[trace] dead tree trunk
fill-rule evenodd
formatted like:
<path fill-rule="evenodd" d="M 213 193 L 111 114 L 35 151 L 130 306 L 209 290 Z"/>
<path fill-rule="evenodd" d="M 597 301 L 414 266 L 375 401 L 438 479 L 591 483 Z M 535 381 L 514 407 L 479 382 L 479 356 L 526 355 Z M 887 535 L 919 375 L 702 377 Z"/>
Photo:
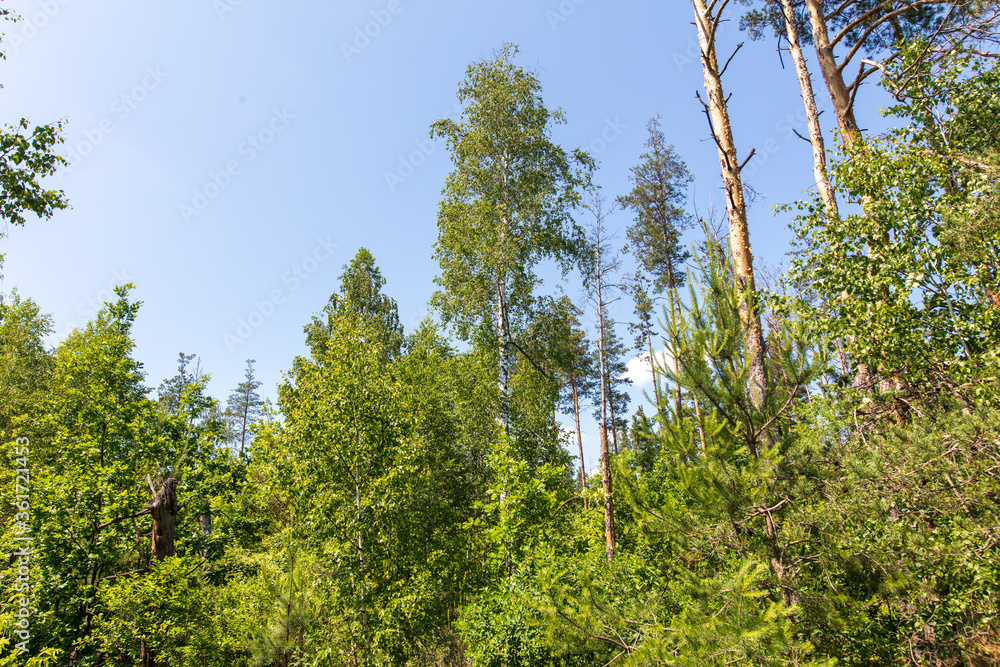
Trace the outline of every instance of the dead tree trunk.
<path fill-rule="evenodd" d="M 851 88 L 846 84 L 843 74 L 843 68 L 847 63 L 838 64 L 830 38 L 828 25 L 821 0 L 805 0 L 810 22 L 817 59 L 833 106 L 845 149 L 849 152 L 860 148 L 863 144 L 863 137 L 854 115 L 854 99 Z M 854 381 L 854 387 L 866 391 L 873 391 L 874 383 L 872 369 L 867 362 L 862 361 L 858 366 Z M 853 87 L 855 93 L 862 79 L 860 74 Z M 862 201 L 862 210 L 867 208 L 867 202 Z"/>
<path fill-rule="evenodd" d="M 793 7 L 792 0 L 781 0 L 786 26 L 786 34 L 789 44 L 789 50 L 795 67 L 803 101 L 813 156 L 814 176 L 818 191 L 826 207 L 828 219 L 840 218 L 834 189 L 828 176 L 824 141 L 819 121 L 819 116 L 810 74 L 802 51 Z"/>
<path fill-rule="evenodd" d="M 614 554 L 616 543 L 616 537 L 612 480 L 610 470 L 610 455 L 607 430 L 607 381 L 604 342 L 604 313 L 601 280 L 598 276 L 597 283 L 598 317 L 599 331 L 598 345 L 601 399 L 600 422 L 600 435 L 602 478 L 602 484 L 605 497 L 605 527 L 607 556 L 610 561 Z M 597 259 L 597 266 L 601 265 L 599 244 L 596 251 Z"/>
<path fill-rule="evenodd" d="M 746 353 L 749 360 L 749 393 L 752 404 L 759 409 L 763 404 L 767 386 L 762 325 L 758 308 L 752 256 L 747 219 L 747 212 L 741 172 L 746 162 L 739 163 L 737 151 L 733 138 L 727 100 L 722 84 L 722 76 L 726 67 L 720 69 L 716 48 L 716 35 L 721 19 L 721 14 L 714 15 L 704 0 L 692 0 L 694 8 L 700 46 L 707 102 L 702 101 L 718 151 L 722 177 L 726 197 L 730 247 L 732 252 L 734 273 L 740 293 L 742 322 L 746 341 Z M 757 444 L 753 443 L 751 453 L 756 456 Z M 747 160 L 754 155 L 752 150 Z"/>
<path fill-rule="evenodd" d="M 155 489 L 149 477 L 146 477 L 153 495 L 150 507 L 152 519 L 152 546 L 151 553 L 154 560 L 161 561 L 174 554 L 176 517 L 179 507 L 177 501 L 177 488 L 178 480 L 171 477 L 164 481 L 158 493 Z"/>
<path fill-rule="evenodd" d="M 763 407 L 767 385 L 762 324 L 757 304 L 753 264 L 747 221 L 747 213 L 741 176 L 742 168 L 753 155 L 753 150 L 742 164 L 738 162 L 726 97 L 722 85 L 722 76 L 727 66 L 720 69 L 716 49 L 716 35 L 726 3 L 707 5 L 705 0 L 693 0 L 700 45 L 707 101 L 702 102 L 709 120 L 712 136 L 717 146 L 726 196 L 730 246 L 733 257 L 733 268 L 740 295 L 741 317 L 746 339 L 746 354 L 749 361 L 748 393 L 751 404 L 758 409 Z M 764 540 L 771 555 L 771 567 L 781 589 L 786 604 L 794 604 L 789 572 L 771 514 L 771 509 L 766 513 L 767 527 Z M 755 458 L 761 457 L 757 438 L 750 438 L 748 444 L 751 455 Z M 770 440 L 775 437 L 771 429 L 762 434 Z"/>
<path fill-rule="evenodd" d="M 599 421 L 601 454 L 602 484 L 604 493 L 606 550 L 609 561 L 613 558 L 616 546 L 616 531 L 614 515 L 614 498 L 612 480 L 610 469 L 610 457 L 607 428 L 607 409 L 609 398 L 608 378 L 606 356 L 606 334 L 605 309 L 607 302 L 604 292 L 606 276 L 610 272 L 617 270 L 620 262 L 617 257 L 607 260 L 603 254 L 606 241 L 602 225 L 605 214 L 602 210 L 602 200 L 599 195 L 595 195 L 592 206 L 595 219 L 592 241 L 594 253 L 594 269 L 590 278 L 592 282 L 592 295 L 598 315 L 598 353 L 600 385 L 600 410 Z"/>

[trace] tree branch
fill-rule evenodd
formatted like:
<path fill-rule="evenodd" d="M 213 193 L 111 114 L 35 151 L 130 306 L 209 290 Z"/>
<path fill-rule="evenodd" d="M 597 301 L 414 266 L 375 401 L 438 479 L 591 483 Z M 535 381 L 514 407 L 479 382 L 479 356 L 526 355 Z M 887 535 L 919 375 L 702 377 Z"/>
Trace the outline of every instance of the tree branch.
<path fill-rule="evenodd" d="M 148 506 L 140 511 L 131 515 L 120 517 L 112 520 L 100 525 L 96 529 L 98 532 L 116 523 L 141 516 L 151 514 L 152 510 L 152 507 Z"/>

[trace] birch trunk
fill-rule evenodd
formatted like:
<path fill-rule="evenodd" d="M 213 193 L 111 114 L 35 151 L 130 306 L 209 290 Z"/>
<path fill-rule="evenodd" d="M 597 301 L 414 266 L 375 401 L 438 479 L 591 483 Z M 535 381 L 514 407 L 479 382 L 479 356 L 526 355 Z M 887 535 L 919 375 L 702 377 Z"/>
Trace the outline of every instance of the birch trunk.
<path fill-rule="evenodd" d="M 581 487 L 582 492 L 587 490 L 587 480 L 582 439 L 578 390 L 575 369 L 570 375 L 577 437 L 580 461 Z M 585 510 L 587 507 L 587 502 L 585 498 L 584 503 Z"/>
<path fill-rule="evenodd" d="M 508 395 L 508 369 L 509 357 L 508 324 L 505 311 L 503 283 L 497 282 L 497 332 L 499 344 L 498 379 L 499 405 L 499 415 L 498 419 L 503 431 L 504 435 L 509 435 Z"/>

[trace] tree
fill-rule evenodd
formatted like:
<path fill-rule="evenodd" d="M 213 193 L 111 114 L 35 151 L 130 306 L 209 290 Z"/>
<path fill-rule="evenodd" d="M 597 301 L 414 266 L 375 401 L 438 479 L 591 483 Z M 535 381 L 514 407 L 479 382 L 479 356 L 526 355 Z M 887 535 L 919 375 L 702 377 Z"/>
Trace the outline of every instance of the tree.
<path fill-rule="evenodd" d="M 610 239 L 605 226 L 606 218 L 609 212 L 604 209 L 604 201 L 599 192 L 592 195 L 587 207 L 595 219 L 588 240 L 592 253 L 592 258 L 585 275 L 588 297 L 596 311 L 598 332 L 597 341 L 597 354 L 600 395 L 598 414 L 601 452 L 602 482 L 605 499 L 605 536 L 607 557 L 610 561 L 615 552 L 616 538 L 613 486 L 610 453 L 608 442 L 608 407 L 613 398 L 610 382 L 613 373 L 609 361 L 609 343 L 613 337 L 609 329 L 614 324 L 607 319 L 607 305 L 617 299 L 612 293 L 621 286 L 611 282 L 612 276 L 620 269 L 621 259 L 609 246 Z"/>
<path fill-rule="evenodd" d="M 844 147 L 850 153 L 863 151 L 864 138 L 855 118 L 855 102 L 864 80 L 899 58 L 902 45 L 921 39 L 930 39 L 921 57 L 936 58 L 941 46 L 947 51 L 966 38 L 977 40 L 986 37 L 998 14 L 990 3 L 954 2 L 950 0 L 849 0 L 845 2 L 826 2 L 822 0 L 804 0 L 805 13 L 791 0 L 767 0 L 761 9 L 752 11 L 743 19 L 753 36 L 759 38 L 765 25 L 772 25 L 776 34 L 787 39 L 801 90 L 814 158 L 814 171 L 817 188 L 828 218 L 834 225 L 839 217 L 836 196 L 827 171 L 824 145 L 809 72 L 801 49 L 800 32 L 815 45 L 816 54 L 835 113 Z M 873 371 L 868 361 L 855 360 L 857 367 L 854 383 L 860 389 L 869 390 L 874 386 Z M 849 85 L 844 73 L 851 61 L 863 55 L 883 59 L 883 64 L 863 57 L 857 74 Z M 885 389 L 890 385 L 885 376 L 894 372 L 887 368 L 879 372 L 879 385 Z M 855 352 L 857 337 L 849 334 L 846 338 L 847 347 Z M 842 46 L 843 55 L 838 62 L 837 49 Z M 869 202 L 864 200 L 860 203 L 866 210 Z"/>
<path fill-rule="evenodd" d="M 25 213 L 30 212 L 41 218 L 49 218 L 57 210 L 66 208 L 68 204 L 63 191 L 45 189 L 41 183 L 42 179 L 53 174 L 61 166 L 68 164 L 66 160 L 54 153 L 54 147 L 63 141 L 62 132 L 64 122 L 38 126 L 26 135 L 30 125 L 28 118 L 22 118 L 14 125 L 6 125 L 0 133 L 0 219 L 6 224 L 25 225 Z M 0 20 L 19 20 L 9 9 L 0 9 Z M 0 239 L 4 234 L 5 230 L 0 230 Z M 4 257 L 0 253 L 0 267 Z M 6 58 L 1 51 L 0 58 Z"/>
<path fill-rule="evenodd" d="M 605 312 L 599 317 L 603 322 L 603 344 L 602 349 L 595 350 L 595 364 L 598 368 L 602 367 L 600 356 L 603 357 L 603 366 L 604 376 L 602 385 L 605 390 L 604 398 L 607 404 L 606 427 L 610 432 L 614 454 L 619 454 L 619 436 L 627 426 L 626 414 L 630 400 L 629 396 L 621 387 L 632 383 L 628 373 L 626 356 L 631 349 L 617 336 L 615 320 L 607 313 L 608 309 L 605 305 Z M 601 410 L 598 409 L 596 416 L 600 421 Z"/>
<path fill-rule="evenodd" d="M 805 311 L 816 331 L 834 338 L 853 336 L 852 352 L 858 364 L 877 364 L 894 382 L 895 388 L 908 394 L 949 385 L 958 369 L 975 367 L 984 351 L 994 348 L 1000 339 L 996 306 L 999 236 L 997 179 L 1000 167 L 996 114 L 1000 106 L 995 91 L 1000 73 L 995 63 L 964 54 L 955 54 L 939 71 L 912 78 L 900 94 L 905 101 L 887 112 L 909 123 L 879 139 L 867 141 L 864 152 L 847 153 L 835 166 L 839 186 L 851 200 L 866 202 L 865 216 L 853 215 L 833 224 L 805 210 L 796 230 L 805 254 L 796 262 L 795 275 L 813 285 L 826 307 Z M 905 70 L 919 70 L 915 59 L 925 46 L 918 41 L 902 52 L 898 68 L 884 85 L 894 88 Z"/>
<path fill-rule="evenodd" d="M 131 328 L 140 304 L 128 302 L 128 286 L 117 288 L 118 302 L 107 304 L 94 321 L 75 331 L 56 349 L 51 388 L 44 400 L 32 406 L 24 426 L 18 431 L 33 440 L 32 474 L 33 508 L 31 516 L 34 545 L 33 571 L 39 579 L 33 594 L 50 621 L 32 628 L 39 645 L 57 647 L 69 653 L 75 642 L 88 654 L 94 649 L 87 644 L 95 611 L 96 596 L 101 583 L 131 569 L 144 569 L 148 564 L 153 545 L 147 529 L 143 540 L 135 512 L 149 503 L 146 473 L 159 476 L 165 460 L 177 455 L 178 448 L 160 431 L 155 405 L 146 397 L 141 364 L 132 357 Z"/>
<path fill-rule="evenodd" d="M 581 492 L 587 490 L 587 478 L 582 439 L 582 433 L 580 417 L 581 411 L 580 405 L 582 400 L 594 400 L 597 386 L 599 382 L 594 361 L 591 344 L 582 328 L 579 318 L 583 312 L 564 294 L 561 298 L 551 303 L 546 311 L 553 315 L 550 336 L 553 342 L 552 349 L 552 362 L 556 373 L 561 379 L 560 387 L 563 410 L 574 415 L 579 460 Z"/>
<path fill-rule="evenodd" d="M 718 152 L 724 189 L 726 194 L 726 207 L 729 224 L 729 236 L 734 277 L 742 295 L 742 322 L 748 357 L 751 361 L 749 390 L 755 406 L 761 407 L 767 386 L 765 359 L 765 346 L 760 316 L 747 218 L 747 210 L 741 172 L 747 161 L 739 162 L 728 107 L 728 98 L 724 92 L 721 80 L 727 65 L 720 66 L 717 51 L 717 31 L 723 19 L 727 3 L 708 3 L 704 0 L 692 0 L 700 47 L 705 89 L 708 99 L 702 102 Z"/>
<path fill-rule="evenodd" d="M 636 272 L 632 289 L 634 304 L 634 313 L 639 321 L 629 324 L 629 330 L 636 334 L 634 341 L 635 349 L 644 351 L 648 356 L 654 387 L 655 406 L 658 414 L 663 410 L 652 335 L 653 309 L 653 301 L 647 290 L 647 282 L 640 272 Z M 676 400 L 678 413 L 680 408 L 679 396 Z"/>
<path fill-rule="evenodd" d="M 44 400 L 44 393 L 52 375 L 54 360 L 44 343 L 44 337 L 51 332 L 51 317 L 41 312 L 37 304 L 30 299 L 20 297 L 15 289 L 7 303 L 0 301 L 0 437 L 9 432 L 16 418 L 27 414 L 38 401 Z"/>
<path fill-rule="evenodd" d="M 683 206 L 687 198 L 686 188 L 693 179 L 682 160 L 678 157 L 673 147 L 666 145 L 658 115 L 646 124 L 649 136 L 645 144 L 648 150 L 640 156 L 641 163 L 631 169 L 632 192 L 617 198 L 619 205 L 634 212 L 635 221 L 626 231 L 634 252 L 645 270 L 654 277 L 653 287 L 656 292 L 671 292 L 684 285 L 685 276 L 682 267 L 691 255 L 680 244 L 680 234 L 692 225 L 692 219 Z"/>
<path fill-rule="evenodd" d="M 760 408 L 753 406 L 749 389 L 751 363 L 743 337 L 740 290 L 732 283 L 730 258 L 710 243 L 707 257 L 697 257 L 699 268 L 676 323 L 679 372 L 666 371 L 699 408 L 691 418 L 662 420 L 654 432 L 641 412 L 635 416 L 633 436 L 636 451 L 617 457 L 616 482 L 621 540 L 614 568 L 596 568 L 581 557 L 556 561 L 539 575 L 545 598 L 541 606 L 555 638 L 573 646 L 602 646 L 611 653 L 600 663 L 621 659 L 625 664 L 734 665 L 829 664 L 829 660 L 810 661 L 809 629 L 796 626 L 797 587 L 809 579 L 795 579 L 805 559 L 795 546 L 809 526 L 783 532 L 794 520 L 793 501 L 808 502 L 812 469 L 791 426 L 800 419 L 801 405 L 794 400 L 818 370 L 807 346 L 800 344 L 801 328 L 774 344 L 774 355 L 787 383 L 770 383 Z M 751 455 L 748 444 L 774 425 L 780 438 Z"/>
<path fill-rule="evenodd" d="M 988 37 L 997 17 L 996 3 L 947 0 L 849 0 L 842 2 L 822 0 L 804 0 L 818 61 L 833 105 L 844 146 L 850 151 L 861 146 L 863 137 L 856 121 L 854 111 L 857 92 L 864 81 L 898 58 L 899 49 L 916 40 L 931 39 L 932 43 L 924 52 L 925 56 L 936 57 L 942 47 L 945 53 L 964 39 L 979 40 Z M 844 77 L 848 67 L 859 56 L 863 61 L 850 85 Z M 837 49 L 847 51 L 838 61 Z M 883 58 L 882 64 L 868 58 Z"/>
<path fill-rule="evenodd" d="M 432 298 L 446 322 L 456 325 L 459 336 L 497 352 L 497 420 L 504 432 L 509 432 L 508 405 L 509 347 L 518 347 L 518 337 L 524 322 L 535 307 L 533 290 L 538 281 L 533 267 L 542 259 L 554 259 L 566 272 L 582 258 L 583 235 L 570 214 L 579 201 L 579 189 L 587 183 L 594 161 L 578 149 L 569 154 L 550 140 L 552 125 L 565 122 L 561 110 L 550 111 L 542 104 L 540 79 L 513 63 L 518 48 L 507 44 L 496 57 L 470 66 L 457 98 L 464 105 L 460 121 L 440 120 L 432 125 L 431 136 L 445 138 L 455 168 L 447 177 L 438 214 L 438 235 L 434 255 L 442 270 L 435 282 L 442 288 Z"/>
<path fill-rule="evenodd" d="M 226 416 L 229 423 L 229 431 L 228 436 L 231 442 L 239 444 L 239 456 L 244 456 L 250 427 L 264 412 L 264 403 L 257 391 L 262 383 L 255 379 L 253 366 L 255 360 L 247 360 L 244 381 L 240 383 L 228 399 L 226 411 Z"/>
<path fill-rule="evenodd" d="M 815 99 L 811 76 L 802 49 L 802 40 L 800 36 L 800 24 L 802 20 L 793 0 L 779 0 L 777 4 L 773 1 L 765 3 L 764 10 L 754 10 L 744 16 L 743 25 L 750 28 L 751 35 L 755 38 L 761 37 L 764 24 L 771 24 L 778 35 L 786 40 L 796 73 L 804 106 L 810 142 L 813 154 L 814 179 L 828 216 L 835 219 L 840 215 L 834 189 L 828 174 L 825 145 L 819 120 L 819 113 Z M 775 6 L 780 3 L 780 10 Z"/>
<path fill-rule="evenodd" d="M 649 121 L 647 128 L 649 136 L 645 144 L 648 151 L 642 155 L 640 164 L 631 169 L 633 188 L 630 194 L 618 197 L 619 204 L 634 211 L 636 221 L 626 230 L 635 253 L 645 270 L 654 276 L 653 288 L 657 292 L 666 292 L 668 303 L 668 316 L 674 319 L 678 306 L 677 289 L 683 286 L 686 275 L 682 267 L 691 255 L 680 244 L 680 234 L 691 225 L 691 218 L 684 208 L 687 196 L 686 189 L 692 179 L 685 165 L 671 146 L 666 145 L 658 116 Z M 653 368 L 658 411 L 662 408 L 659 396 L 659 384 L 655 377 L 652 340 L 649 334 L 652 304 L 643 287 L 637 285 L 636 299 L 637 311 L 646 334 L 651 364 Z M 680 389 L 675 387 L 675 411 L 679 416 L 681 408 Z M 641 349 L 644 343 L 636 343 Z"/>
<path fill-rule="evenodd" d="M 311 322 L 305 328 L 307 343 L 314 357 L 318 359 L 323 348 L 329 343 L 332 332 L 332 320 L 338 315 L 353 313 L 370 322 L 373 339 L 366 342 L 377 347 L 386 363 L 396 358 L 400 353 L 403 342 L 403 328 L 399 320 L 396 301 L 381 291 L 386 282 L 370 251 L 362 246 L 340 276 L 340 292 L 332 294 L 322 313 L 313 317 Z"/>

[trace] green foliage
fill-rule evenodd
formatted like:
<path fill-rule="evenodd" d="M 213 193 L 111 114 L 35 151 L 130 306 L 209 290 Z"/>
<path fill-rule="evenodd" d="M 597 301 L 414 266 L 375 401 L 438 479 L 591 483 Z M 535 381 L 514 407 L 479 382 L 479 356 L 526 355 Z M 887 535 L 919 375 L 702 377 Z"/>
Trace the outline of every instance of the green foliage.
<path fill-rule="evenodd" d="M 538 280 L 532 268 L 542 259 L 555 259 L 566 271 L 578 261 L 583 249 L 583 234 L 572 218 L 572 211 L 580 201 L 580 189 L 588 182 L 593 160 L 578 150 L 568 153 L 550 141 L 552 125 L 565 122 L 561 110 L 550 112 L 543 104 L 538 76 L 515 65 L 516 47 L 508 44 L 495 58 L 471 65 L 457 95 L 464 106 L 461 121 L 439 120 L 432 127 L 432 136 L 446 139 L 455 168 L 447 178 L 438 217 L 439 234 L 434 255 L 442 270 L 436 281 L 442 289 L 432 298 L 447 322 L 455 324 L 460 337 L 491 341 L 510 334 L 492 330 L 499 307 L 504 309 L 512 331 L 518 331 L 523 318 L 533 311 L 533 292 Z"/>
<path fill-rule="evenodd" d="M 851 200 L 865 202 L 865 212 L 830 222 L 819 204 L 806 205 L 796 230 L 804 253 L 795 264 L 795 277 L 809 284 L 818 296 L 820 305 L 803 314 L 819 334 L 848 342 L 853 363 L 869 363 L 910 386 L 933 381 L 957 362 L 964 367 L 1000 343 L 1000 301 L 996 259 L 1000 245 L 997 197 L 997 115 L 997 68 L 972 58 L 959 56 L 932 78 L 913 77 L 903 104 L 889 110 L 892 115 L 908 119 L 912 123 L 842 158 L 834 167 L 838 186 Z M 918 44 L 904 51 L 899 72 L 906 71 L 922 46 Z M 951 372 L 952 380 L 964 381 Z"/>
<path fill-rule="evenodd" d="M 41 400 L 52 375 L 53 359 L 44 342 L 44 337 L 51 332 L 51 318 L 41 312 L 37 304 L 30 299 L 22 299 L 15 289 L 7 302 L 0 301 L 0 434 L 9 433 L 16 418 L 29 412 L 32 405 Z"/>
<path fill-rule="evenodd" d="M 821 206 L 803 205 L 793 299 L 764 295 L 753 307 L 769 307 L 764 394 L 751 401 L 741 301 L 725 244 L 708 233 L 691 276 L 681 275 L 684 189 L 691 178 L 654 122 L 630 194 L 620 199 L 637 217 L 629 233 L 639 259 L 668 298 L 660 333 L 653 330 L 654 296 L 637 277 L 634 334 L 644 354 L 664 339 L 677 365 L 650 361 L 679 391 L 628 417 L 626 396 L 613 387 L 624 375 L 627 347 L 609 334 L 602 343 L 620 451 L 610 460 L 618 541 L 612 560 L 605 553 L 603 488 L 578 489 L 557 412 L 576 412 L 571 395 L 593 405 L 599 372 L 571 299 L 540 296 L 536 267 L 549 260 L 568 271 L 584 258 L 584 238 L 571 216 L 594 165 L 588 155 L 555 147 L 550 134 L 563 115 L 542 105 L 538 76 L 515 65 L 516 47 L 470 67 L 459 92 L 462 119 L 435 123 L 431 134 L 445 138 L 454 162 L 438 216 L 439 307 L 444 324 L 426 320 L 406 337 L 374 257 L 364 247 L 344 269 L 339 290 L 305 329 L 309 356 L 296 358 L 279 391 L 279 419 L 261 398 L 252 363 L 223 413 L 193 355 L 179 354 L 177 373 L 151 398 L 132 334 L 139 307 L 124 285 L 94 320 L 49 351 L 50 318 L 15 292 L 0 308 L 0 486 L 15 489 L 24 468 L 31 480 L 30 513 L 6 502 L 0 509 L 0 553 L 12 553 L 25 533 L 33 535 L 30 592 L 14 585 L 14 559 L 0 567 L 0 667 L 133 665 L 151 657 L 160 665 L 258 665 L 262 667 L 537 665 L 751 665 L 992 664 L 1000 660 L 1000 432 L 998 131 L 1000 71 L 994 61 L 916 40 L 890 44 L 889 35 L 918 36 L 941 25 L 941 6 L 913 7 L 896 26 L 881 23 L 883 5 L 855 0 L 837 5 L 846 43 L 895 53 L 883 66 L 901 126 L 842 159 L 835 169 L 839 189 L 867 212 L 831 221 Z M 157 563 L 150 558 L 150 486 L 169 476 L 179 480 L 175 555 Z M 870 361 L 897 392 L 862 396 L 828 383 L 827 354 L 840 345 L 854 364 Z M 1 186 L 0 216 L 31 210 L 46 216 L 63 201 L 58 194 Z M 4 154 L 44 177 L 55 133 Z M 588 281 L 605 280 L 617 267 L 596 206 L 598 244 Z M 31 655 L 21 655 L 11 640 L 21 596 L 31 593 Z M 769 1 L 747 23 L 758 32 L 780 18 Z M 448 324 L 471 345 L 456 348 L 441 328 Z"/>
<path fill-rule="evenodd" d="M 862 431 L 845 440 L 839 428 L 816 429 L 812 437 L 821 439 L 831 460 L 819 470 L 826 490 L 824 502 L 805 506 L 803 520 L 812 526 L 817 549 L 822 548 L 823 558 L 816 558 L 805 582 L 810 582 L 804 605 L 817 624 L 816 644 L 830 654 L 844 655 L 843 664 L 865 664 L 870 660 L 888 661 L 900 657 L 902 646 L 911 654 L 938 661 L 968 658 L 983 659 L 997 648 L 995 607 L 1000 597 L 1000 569 L 997 565 L 995 540 L 990 537 L 998 524 L 1000 477 L 995 469 L 1000 428 L 994 409 L 987 405 L 961 408 L 949 401 L 908 424 L 888 429 L 885 434 L 865 437 Z"/>
<path fill-rule="evenodd" d="M 436 650 L 430 637 L 447 627 L 447 618 L 471 573 L 453 549 L 459 548 L 460 530 L 469 510 L 468 461 L 449 439 L 455 431 L 446 406 L 450 390 L 446 383 L 433 380 L 434 368 L 419 361 L 449 364 L 449 352 L 428 332 L 411 342 L 409 354 L 399 360 L 399 369 L 384 369 L 380 350 L 362 344 L 373 334 L 371 321 L 349 313 L 331 317 L 331 338 L 317 360 L 301 361 L 293 383 L 280 388 L 280 405 L 287 422 L 280 435 L 295 463 L 291 527 L 318 558 L 335 625 L 344 627 L 328 637 L 336 649 L 374 660 L 406 661 Z M 408 386 L 410 380 L 425 380 L 428 384 Z"/>
<path fill-rule="evenodd" d="M 42 178 L 54 174 L 59 167 L 69 163 L 54 152 L 56 145 L 62 142 L 63 121 L 48 125 L 37 126 L 28 134 L 24 134 L 30 127 L 28 119 L 23 118 L 15 125 L 8 125 L 0 133 L 0 220 L 20 226 L 25 223 L 25 213 L 30 212 L 41 218 L 49 218 L 57 210 L 66 208 L 68 204 L 62 191 L 45 189 L 40 182 Z"/>
<path fill-rule="evenodd" d="M 274 663 L 288 665 L 293 656 L 299 658 L 314 652 L 317 647 L 306 647 L 305 642 L 306 630 L 310 628 L 317 615 L 319 603 L 316 593 L 315 564 L 304 560 L 298 548 L 290 543 L 286 548 L 284 569 L 273 574 L 262 569 L 261 575 L 271 606 L 270 613 L 265 626 L 256 632 L 252 644 L 252 653 L 255 664 L 262 665 Z"/>
<path fill-rule="evenodd" d="M 461 636 L 467 647 L 465 656 L 473 665 L 485 667 L 581 667 L 594 664 L 595 652 L 587 646 L 576 646 L 567 652 L 553 647 L 543 615 L 538 611 L 536 602 L 513 580 L 499 591 L 482 594 L 464 609 L 459 625 Z"/>
<path fill-rule="evenodd" d="M 314 357 L 318 357 L 333 334 L 333 318 L 339 314 L 352 313 L 368 321 L 371 325 L 370 339 L 367 343 L 378 347 L 387 362 L 399 356 L 403 341 L 403 329 L 399 319 L 395 300 L 381 292 L 385 282 L 371 252 L 362 246 L 340 276 L 340 293 L 334 293 L 321 314 L 313 317 L 311 323 L 305 327 L 308 345 Z"/>
<path fill-rule="evenodd" d="M 635 212 L 635 221 L 628 229 L 628 238 L 634 245 L 634 252 L 646 271 L 655 277 L 654 289 L 659 292 L 683 286 L 685 275 L 683 265 L 691 256 L 680 244 L 680 234 L 691 225 L 690 216 L 684 208 L 687 197 L 687 187 L 693 179 L 682 160 L 678 157 L 672 146 L 666 145 L 658 116 L 647 123 L 649 137 L 645 144 L 648 151 L 641 156 L 642 162 L 631 170 L 633 189 L 628 195 L 620 196 L 617 202 Z"/>
<path fill-rule="evenodd" d="M 28 118 L 22 118 L 14 125 L 6 125 L 0 132 L 0 218 L 5 224 L 24 225 L 26 213 L 32 213 L 41 218 L 49 218 L 57 210 L 66 208 L 68 203 L 62 190 L 50 190 L 43 187 L 41 181 L 46 177 L 53 175 L 59 167 L 68 164 L 66 160 L 55 153 L 56 146 L 64 141 L 62 135 L 64 121 L 34 127 L 28 135 L 24 133 L 31 127 Z M 0 9 L 0 20 L 18 21 L 19 17 L 8 9 Z M 5 54 L 0 51 L 0 58 L 5 58 Z M 0 255 L 0 267 L 4 256 Z M 0 238 L 5 234 L 0 229 Z"/>
<path fill-rule="evenodd" d="M 203 566 L 199 559 L 171 557 L 154 564 L 149 573 L 121 578 L 102 588 L 99 595 L 100 613 L 95 621 L 93 640 L 108 659 L 120 664 L 139 664 L 140 644 L 160 663 L 178 667 L 211 667 L 231 664 L 231 657 L 218 650 L 221 643 L 219 622 L 223 617 L 222 610 L 216 604 L 216 593 L 199 581 L 198 573 Z"/>

